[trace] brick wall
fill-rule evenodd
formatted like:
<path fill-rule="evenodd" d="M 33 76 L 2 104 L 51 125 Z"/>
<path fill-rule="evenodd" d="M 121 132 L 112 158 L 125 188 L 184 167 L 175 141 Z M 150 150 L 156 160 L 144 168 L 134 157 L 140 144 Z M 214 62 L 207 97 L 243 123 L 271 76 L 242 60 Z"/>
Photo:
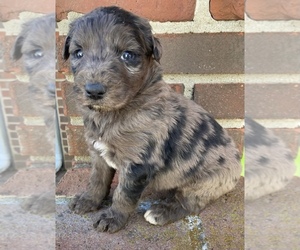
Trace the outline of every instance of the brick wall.
<path fill-rule="evenodd" d="M 287 5 L 282 6 L 282 1 L 265 1 L 247 0 L 244 7 L 244 1 L 228 0 L 172 0 L 160 1 L 130 0 L 126 1 L 116 0 L 76 0 L 57 0 L 55 5 L 57 17 L 57 57 L 56 88 L 60 130 L 62 139 L 64 166 L 68 170 L 65 179 L 80 172 L 85 173 L 84 167 L 89 165 L 89 158 L 83 136 L 82 117 L 75 107 L 75 101 L 72 95 L 72 78 L 68 64 L 61 57 L 62 48 L 69 24 L 75 18 L 97 7 L 114 4 L 125 8 L 149 19 L 155 34 L 161 41 L 163 48 L 163 56 L 161 63 L 164 69 L 164 79 L 177 91 L 200 104 L 214 116 L 231 134 L 241 152 L 243 147 L 243 119 L 245 111 L 249 115 L 255 116 L 270 127 L 276 128 L 276 133 L 281 133 L 295 156 L 299 135 L 299 99 L 300 80 L 299 75 L 299 31 L 299 4 L 295 1 L 289 0 Z M 1 29 L 0 36 L 1 42 L 8 48 L 3 57 L 9 62 L 8 49 L 18 31 L 10 31 L 11 19 L 19 18 L 24 11 L 47 13 L 53 7 L 42 4 L 35 3 L 34 7 L 22 4 L 11 10 L 1 10 L 0 15 L 5 27 Z M 19 124 L 18 118 L 10 118 L 15 109 L 16 101 L 12 101 L 11 83 L 19 73 L 15 64 L 11 64 L 2 70 L 1 91 L 9 129 Z M 20 143 L 22 136 L 11 130 L 12 145 Z M 58 192 L 66 194 L 62 187 Z M 290 20 L 287 22 L 277 21 L 281 19 Z"/>

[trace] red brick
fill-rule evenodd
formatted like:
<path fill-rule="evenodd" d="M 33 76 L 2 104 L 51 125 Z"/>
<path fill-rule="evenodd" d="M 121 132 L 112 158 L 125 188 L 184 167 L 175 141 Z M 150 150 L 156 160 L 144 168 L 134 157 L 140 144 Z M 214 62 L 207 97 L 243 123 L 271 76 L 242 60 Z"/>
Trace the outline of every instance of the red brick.
<path fill-rule="evenodd" d="M 181 73 L 188 74 L 240 74 L 244 73 L 244 33 L 229 33 L 200 33 L 194 34 L 190 33 L 186 34 L 169 34 L 156 36 L 160 39 L 163 49 L 161 63 L 165 74 L 177 74 Z"/>
<path fill-rule="evenodd" d="M 116 0 L 112 2 L 111 0 L 92 0 L 88 1 L 82 0 L 73 1 L 65 0 L 61 0 L 56 3 L 56 11 L 58 20 L 65 19 L 68 12 L 73 11 L 82 13 L 86 13 L 100 6 L 109 6 L 114 5 L 119 6 L 146 18 L 155 21 L 159 21 L 163 22 L 168 21 L 191 21 L 193 20 L 196 2 L 196 0 L 163 0 L 165 1 L 158 0 L 154 0 L 150 1 L 146 0 L 130 0 L 124 1 L 120 0 Z"/>
<path fill-rule="evenodd" d="M 23 120 L 19 117 L 13 116 L 8 116 L 7 118 L 7 122 L 10 123 L 17 123 L 17 124 L 21 122 L 19 121 Z"/>
<path fill-rule="evenodd" d="M 194 93 L 194 101 L 199 104 L 216 118 L 219 119 L 244 119 L 244 84 L 195 84 Z"/>
<path fill-rule="evenodd" d="M 64 168 L 67 170 L 74 168 L 79 168 L 86 167 L 86 164 L 88 163 L 84 162 L 85 163 L 78 161 L 80 160 L 75 161 L 74 158 L 76 157 L 65 154 L 64 157 Z M 89 161 L 89 167 L 91 163 Z"/>
<path fill-rule="evenodd" d="M 87 156 L 89 155 L 87 147 L 87 144 L 84 137 L 84 130 L 83 126 L 77 126 L 67 125 L 66 127 L 66 131 L 68 143 L 69 155 L 80 156 Z"/>
<path fill-rule="evenodd" d="M 56 79 L 62 80 L 60 79 L 65 79 L 65 75 L 59 72 L 56 72 Z"/>
<path fill-rule="evenodd" d="M 4 106 L 7 107 L 12 107 L 13 105 L 13 104 L 12 100 L 8 99 L 4 99 L 3 102 Z"/>
<path fill-rule="evenodd" d="M 245 107 L 246 115 L 257 119 L 298 119 L 300 118 L 300 84 L 247 84 L 245 88 Z"/>
<path fill-rule="evenodd" d="M 77 107 L 76 100 L 76 96 L 73 90 L 73 85 L 75 84 L 66 81 L 61 83 L 61 92 L 63 100 L 62 99 L 62 104 L 64 108 L 64 115 L 67 116 L 79 116 L 81 117 L 82 115 Z"/>
<path fill-rule="evenodd" d="M 55 1 L 48 1 L 50 0 L 44 1 L 33 1 L 5 0 L 1 0 L 0 17 L 0 21 L 5 21 L 13 19 L 17 19 L 20 12 L 28 11 L 32 12 L 43 13 L 53 13 L 55 10 Z"/>
<path fill-rule="evenodd" d="M 2 90 L 1 92 L 1 96 L 4 97 L 11 97 L 10 92 L 7 90 Z"/>
<path fill-rule="evenodd" d="M 12 82 L 11 82 L 9 87 L 10 87 L 11 100 L 13 104 L 14 112 L 15 115 L 22 116 L 36 116 L 39 114 L 38 113 L 34 107 L 34 102 L 32 98 L 32 93 L 30 93 L 29 88 L 28 90 L 29 85 L 28 83 L 24 83 L 16 81 Z"/>
<path fill-rule="evenodd" d="M 257 20 L 285 20 L 300 19 L 300 2 L 297 0 L 263 0 L 265 1 L 257 0 L 247 0 L 246 3 L 246 7 L 245 11 L 250 18 Z"/>
<path fill-rule="evenodd" d="M 210 12 L 212 16 L 215 20 L 243 20 L 244 18 L 244 0 L 210 0 Z"/>
<path fill-rule="evenodd" d="M 62 97 L 62 93 L 59 89 L 59 91 L 56 90 L 56 96 L 58 97 Z"/>
<path fill-rule="evenodd" d="M 13 109 L 11 108 L 5 108 L 5 114 L 13 114 Z"/>
<path fill-rule="evenodd" d="M 261 33 L 245 33 L 245 69 L 246 73 L 265 74 L 300 74 L 300 55 L 299 51 L 300 45 L 300 33 L 295 32 L 291 33 L 287 32 L 273 33 L 269 32 Z"/>
<path fill-rule="evenodd" d="M 52 156 L 54 151 L 53 150 L 53 146 L 48 141 L 46 136 L 47 132 L 47 128 L 44 126 L 31 126 L 19 125 L 16 130 L 17 130 L 19 141 L 21 148 L 21 154 L 23 155 L 40 156 Z"/>

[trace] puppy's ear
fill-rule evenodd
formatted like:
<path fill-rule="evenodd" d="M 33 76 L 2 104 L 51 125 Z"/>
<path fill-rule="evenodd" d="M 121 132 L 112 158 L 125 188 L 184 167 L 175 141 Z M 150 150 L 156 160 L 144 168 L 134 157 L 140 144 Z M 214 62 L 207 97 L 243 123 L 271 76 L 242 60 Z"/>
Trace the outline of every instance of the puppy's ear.
<path fill-rule="evenodd" d="M 71 40 L 71 36 L 69 35 L 68 35 L 65 41 L 64 46 L 63 53 L 63 57 L 66 61 L 68 59 L 70 55 L 69 50 Z"/>
<path fill-rule="evenodd" d="M 162 47 L 159 40 L 155 37 L 153 35 L 152 39 L 153 47 L 153 55 L 154 59 L 158 62 L 160 62 L 160 61 L 162 54 Z"/>
<path fill-rule="evenodd" d="M 11 52 L 11 56 L 13 60 L 17 60 L 21 58 L 22 56 L 22 47 L 25 39 L 23 35 L 21 33 L 17 38 L 14 44 L 13 48 Z"/>

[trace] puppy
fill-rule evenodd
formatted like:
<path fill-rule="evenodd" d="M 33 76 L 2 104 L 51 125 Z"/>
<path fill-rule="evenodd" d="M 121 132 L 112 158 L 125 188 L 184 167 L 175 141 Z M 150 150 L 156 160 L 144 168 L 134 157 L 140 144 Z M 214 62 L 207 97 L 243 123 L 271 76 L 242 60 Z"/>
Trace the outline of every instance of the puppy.
<path fill-rule="evenodd" d="M 119 184 L 114 192 L 112 206 L 100 212 L 94 226 L 100 232 L 115 232 L 122 228 L 135 208 L 143 191 L 148 186 L 158 191 L 168 191 L 164 201 L 154 205 L 143 215 L 150 224 L 163 225 L 176 221 L 190 214 L 198 214 L 208 203 L 233 189 L 238 181 L 241 171 L 238 152 L 233 141 L 222 127 L 199 105 L 172 90 L 162 79 L 162 71 L 159 63 L 162 53 L 160 42 L 153 35 L 148 21 L 118 7 L 105 7 L 96 9 L 71 23 L 65 43 L 63 55 L 66 60 L 70 57 L 71 68 L 74 75 L 74 87 L 77 93 L 77 102 L 83 113 L 86 140 L 90 151 L 92 163 L 92 173 L 87 191 L 75 197 L 69 208 L 80 214 L 99 209 L 102 201 L 108 194 L 115 171 L 119 170 Z"/>

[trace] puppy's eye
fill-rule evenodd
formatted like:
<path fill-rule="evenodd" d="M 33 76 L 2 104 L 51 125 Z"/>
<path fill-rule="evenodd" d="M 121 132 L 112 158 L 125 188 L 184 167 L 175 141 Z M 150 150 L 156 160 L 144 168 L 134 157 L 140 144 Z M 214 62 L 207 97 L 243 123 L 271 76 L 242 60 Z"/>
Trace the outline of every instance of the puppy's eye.
<path fill-rule="evenodd" d="M 35 50 L 31 52 L 30 51 L 30 56 L 36 59 L 38 59 L 44 56 L 44 54 L 42 50 Z"/>
<path fill-rule="evenodd" d="M 75 58 L 79 59 L 83 57 L 83 51 L 80 49 L 79 49 L 75 51 L 74 54 Z"/>
<path fill-rule="evenodd" d="M 130 62 L 131 62 L 135 60 L 137 55 L 134 53 L 129 51 L 125 51 L 121 54 L 121 58 L 123 61 Z"/>

